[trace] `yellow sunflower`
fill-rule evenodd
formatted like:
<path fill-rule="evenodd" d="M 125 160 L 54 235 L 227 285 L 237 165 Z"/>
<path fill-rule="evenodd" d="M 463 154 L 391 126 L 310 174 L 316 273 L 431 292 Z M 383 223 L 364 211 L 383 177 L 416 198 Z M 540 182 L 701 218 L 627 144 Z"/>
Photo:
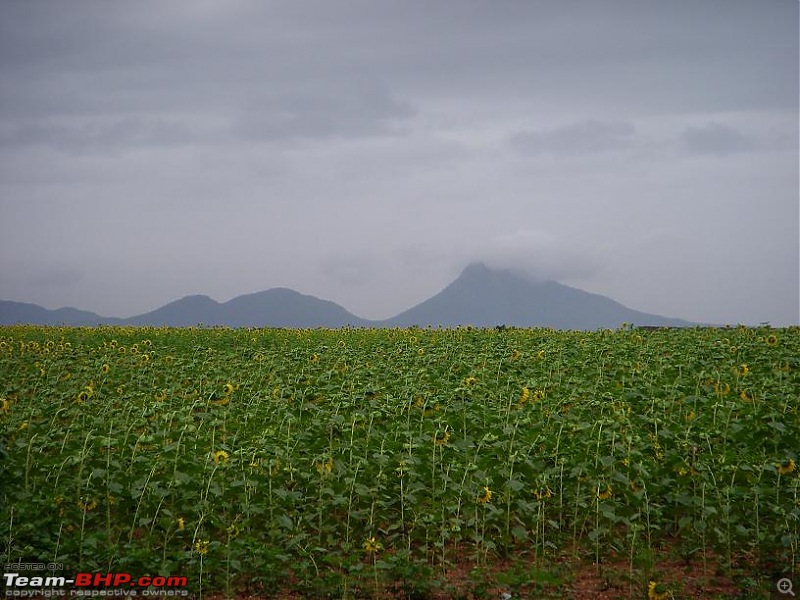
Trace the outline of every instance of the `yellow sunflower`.
<path fill-rule="evenodd" d="M 714 387 L 715 394 L 720 397 L 725 396 L 730 392 L 730 385 L 727 383 L 720 384 L 715 382 Z"/>
<path fill-rule="evenodd" d="M 485 486 L 482 493 L 479 496 L 477 500 L 479 503 L 484 504 L 488 503 L 491 501 L 493 494 L 492 490 L 487 486 Z"/>
<path fill-rule="evenodd" d="M 441 447 L 447 444 L 451 436 L 449 431 L 445 431 L 440 438 L 438 434 L 434 436 L 434 446 Z"/>
<path fill-rule="evenodd" d="M 530 391 L 527 387 L 523 387 L 521 393 L 520 397 L 518 401 L 519 404 L 523 404 L 527 402 L 529 399 L 530 395 Z"/>
<path fill-rule="evenodd" d="M 608 484 L 605 490 L 601 492 L 598 485 L 597 498 L 601 500 L 607 500 L 612 497 L 613 493 L 613 488 Z"/>
<path fill-rule="evenodd" d="M 790 457 L 788 460 L 778 465 L 778 472 L 781 474 L 788 474 L 794 472 L 796 469 L 796 465 L 795 461 Z"/>
<path fill-rule="evenodd" d="M 209 540 L 198 540 L 194 545 L 195 552 L 201 555 L 205 555 L 209 552 L 210 542 Z"/>
<path fill-rule="evenodd" d="M 332 471 L 332 469 L 334 462 L 332 458 L 328 458 L 328 460 L 324 462 L 319 462 L 314 465 L 318 473 L 323 476 L 329 475 Z"/>
<path fill-rule="evenodd" d="M 97 506 L 96 501 L 92 500 L 88 502 L 84 502 L 83 498 L 80 498 L 77 503 L 78 508 L 82 511 L 87 512 L 94 510 Z"/>
<path fill-rule="evenodd" d="M 750 367 L 746 364 L 742 364 L 738 367 L 737 372 L 737 374 L 741 377 L 745 376 L 746 375 L 750 372 Z"/>
<path fill-rule="evenodd" d="M 648 600 L 666 600 L 672 597 L 672 595 L 663 585 L 658 583 L 654 581 L 650 581 L 648 585 Z"/>
<path fill-rule="evenodd" d="M 229 453 L 224 450 L 218 450 L 213 453 L 213 459 L 216 464 L 222 464 L 227 463 L 230 457 Z"/>

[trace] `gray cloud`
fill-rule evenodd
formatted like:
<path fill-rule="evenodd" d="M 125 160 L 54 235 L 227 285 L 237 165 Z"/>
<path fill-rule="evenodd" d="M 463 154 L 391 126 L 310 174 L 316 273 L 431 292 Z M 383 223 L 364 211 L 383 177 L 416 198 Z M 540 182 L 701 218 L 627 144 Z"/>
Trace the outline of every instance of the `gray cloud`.
<path fill-rule="evenodd" d="M 531 229 L 520 229 L 479 241 L 467 250 L 463 258 L 464 262 L 483 262 L 492 268 L 518 271 L 543 281 L 553 280 L 558 281 L 582 279 L 594 274 L 600 269 L 601 263 L 598 256 L 590 254 L 583 245 L 546 231 Z"/>
<path fill-rule="evenodd" d="M 0 297 L 130 316 L 189 293 L 207 293 L 218 299 L 280 285 L 336 300 L 363 317 L 387 317 L 439 291 L 472 259 L 522 269 L 615 297 L 636 308 L 699 320 L 796 323 L 798 284 L 798 5 L 731 0 L 527 2 L 356 0 L 346 3 L 249 0 L 115 3 L 42 1 L 0 3 Z"/>
<path fill-rule="evenodd" d="M 625 149 L 632 146 L 637 129 L 630 123 L 620 121 L 606 122 L 595 120 L 584 120 L 559 127 L 545 130 L 521 132 L 514 135 L 510 138 L 511 145 L 519 151 L 526 154 L 551 153 L 566 156 L 592 154 Z"/>
<path fill-rule="evenodd" d="M 754 150 L 758 143 L 753 138 L 742 133 L 733 128 L 720 123 L 711 123 L 701 127 L 691 127 L 682 132 L 681 141 L 688 151 L 699 154 L 723 155 Z"/>
<path fill-rule="evenodd" d="M 392 135 L 397 123 L 412 117 L 415 112 L 411 104 L 391 97 L 384 88 L 377 85 L 354 84 L 340 89 L 331 85 L 290 94 L 277 94 L 250 100 L 246 109 L 236 117 L 232 132 L 238 137 L 260 141 L 337 136 L 356 137 L 374 135 Z"/>
<path fill-rule="evenodd" d="M 327 280 L 331 281 L 340 286 L 363 286 L 373 281 L 378 267 L 371 257 L 362 255 L 340 255 L 326 257 L 318 268 L 319 275 Z"/>
<path fill-rule="evenodd" d="M 185 145 L 198 142 L 202 138 L 189 127 L 179 121 L 169 122 L 162 118 L 145 118 L 133 116 L 127 116 L 122 118 L 84 120 L 80 123 L 70 124 L 55 122 L 26 122 L 13 127 L 8 131 L 0 134 L 0 146 L 16 148 L 27 145 L 39 145 L 48 146 L 58 151 L 75 153 L 92 152 L 103 152 L 111 148 L 115 149 Z"/>

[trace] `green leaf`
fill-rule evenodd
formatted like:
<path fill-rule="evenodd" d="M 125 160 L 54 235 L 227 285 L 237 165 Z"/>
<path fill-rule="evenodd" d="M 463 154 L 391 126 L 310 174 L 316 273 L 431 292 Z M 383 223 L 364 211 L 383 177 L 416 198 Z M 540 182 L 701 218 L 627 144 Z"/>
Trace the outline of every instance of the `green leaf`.
<path fill-rule="evenodd" d="M 511 529 L 512 536 L 517 540 L 520 541 L 527 539 L 528 533 L 526 529 L 520 526 L 516 526 Z"/>

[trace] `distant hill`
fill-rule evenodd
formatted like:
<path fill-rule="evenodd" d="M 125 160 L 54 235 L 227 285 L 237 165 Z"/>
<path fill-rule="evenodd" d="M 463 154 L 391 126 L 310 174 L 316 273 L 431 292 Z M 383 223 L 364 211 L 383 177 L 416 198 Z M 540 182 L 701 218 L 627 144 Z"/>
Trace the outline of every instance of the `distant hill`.
<path fill-rule="evenodd" d="M 121 319 L 105 318 L 100 316 L 95 313 L 68 307 L 50 310 L 34 304 L 0 300 L 0 324 L 5 325 L 20 323 L 25 323 L 45 325 L 92 325 L 121 323 Z"/>
<path fill-rule="evenodd" d="M 539 282 L 511 271 L 491 269 L 482 264 L 474 264 L 467 267 L 458 278 L 434 296 L 392 318 L 381 321 L 370 321 L 354 315 L 336 303 L 284 288 L 275 288 L 240 296 L 220 304 L 206 295 L 192 295 L 169 303 L 153 311 L 126 319 L 100 317 L 94 313 L 70 308 L 48 310 L 34 304 L 0 301 L 0 324 L 88 325 L 111 324 L 167 326 L 223 325 L 233 327 L 387 327 L 472 325 L 478 327 L 502 325 L 524 327 L 549 327 L 559 329 L 581 329 L 616 328 L 624 322 L 640 326 L 691 326 L 690 322 L 632 310 L 604 296 L 590 293 L 551 281 Z"/>
<path fill-rule="evenodd" d="M 327 327 L 364 326 L 371 323 L 354 315 L 336 303 L 300 293 L 286 288 L 275 288 L 236 297 L 225 303 L 219 303 L 204 295 L 188 296 L 150 312 L 124 320 L 126 324 L 165 326 L 224 325 L 232 327 Z"/>
<path fill-rule="evenodd" d="M 507 270 L 493 270 L 479 263 L 468 266 L 457 279 L 436 295 L 384 322 L 390 326 L 455 326 L 461 324 L 470 324 L 477 327 L 504 325 L 524 327 L 549 327 L 559 329 L 582 329 L 615 328 L 624 323 L 653 326 L 691 326 L 687 321 L 654 315 L 630 309 L 604 296 L 587 292 L 551 281 L 539 282 Z"/>

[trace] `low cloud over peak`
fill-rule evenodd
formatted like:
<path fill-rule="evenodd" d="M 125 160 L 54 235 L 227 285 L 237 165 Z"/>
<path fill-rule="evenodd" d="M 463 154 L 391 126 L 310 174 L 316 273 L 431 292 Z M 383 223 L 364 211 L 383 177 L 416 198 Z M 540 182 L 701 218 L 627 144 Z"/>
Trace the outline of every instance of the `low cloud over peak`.
<path fill-rule="evenodd" d="M 538 280 L 569 281 L 580 280 L 598 271 L 599 265 L 597 256 L 593 256 L 566 239 L 555 234 L 533 229 L 522 229 L 485 239 L 466 252 L 462 260 L 466 264 L 483 264 L 488 268 L 514 271 Z"/>

